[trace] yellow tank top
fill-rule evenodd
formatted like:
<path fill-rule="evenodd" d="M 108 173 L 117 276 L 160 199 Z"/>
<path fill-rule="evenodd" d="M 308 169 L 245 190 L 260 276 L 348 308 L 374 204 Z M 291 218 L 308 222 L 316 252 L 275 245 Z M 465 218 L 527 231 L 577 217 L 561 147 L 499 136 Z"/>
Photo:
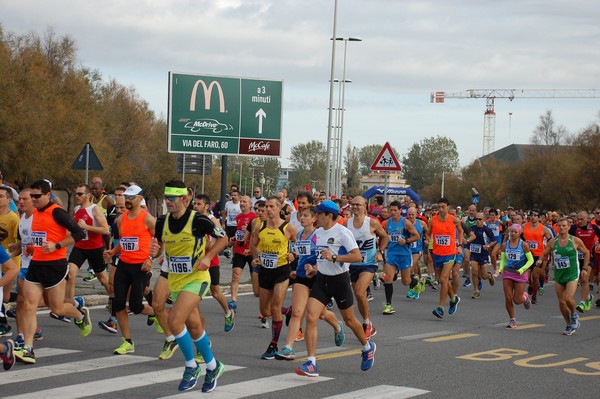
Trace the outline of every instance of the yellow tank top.
<path fill-rule="evenodd" d="M 205 255 L 206 242 L 204 237 L 195 237 L 192 233 L 192 224 L 196 211 L 191 211 L 186 224 L 181 232 L 174 234 L 169 229 L 169 219 L 171 215 L 167 213 L 161 239 L 164 245 L 165 255 L 167 257 L 169 274 L 168 279 L 169 291 L 178 292 L 187 284 L 197 282 L 211 282 L 209 271 L 201 271 L 194 267 L 198 260 Z"/>
<path fill-rule="evenodd" d="M 289 240 L 286 238 L 285 233 L 288 223 L 284 221 L 277 229 L 271 229 L 267 227 L 267 222 L 263 220 L 259 233 L 259 244 L 258 242 L 259 257 L 262 267 L 269 269 L 284 266 L 289 264 L 287 257 L 289 250 Z"/>

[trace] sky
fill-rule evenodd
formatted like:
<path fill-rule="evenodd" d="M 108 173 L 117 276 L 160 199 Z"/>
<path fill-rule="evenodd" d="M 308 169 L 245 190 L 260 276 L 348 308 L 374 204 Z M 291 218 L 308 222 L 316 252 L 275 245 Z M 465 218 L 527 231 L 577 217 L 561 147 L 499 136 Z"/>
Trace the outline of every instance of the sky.
<path fill-rule="evenodd" d="M 401 158 L 413 144 L 425 138 L 439 135 L 451 138 L 457 145 L 461 165 L 467 165 L 482 155 L 484 99 L 447 99 L 444 104 L 430 104 L 430 93 L 434 91 L 459 92 L 471 89 L 600 89 L 600 6 L 596 0 L 452 0 L 338 0 L 336 37 L 362 38 L 361 42 L 348 42 L 346 54 L 346 79 L 351 81 L 345 88 L 344 143 L 359 147 L 390 142 Z M 284 95 L 282 117 L 282 166 L 289 166 L 290 147 L 315 139 L 326 143 L 328 130 L 329 85 L 335 0 L 52 0 L 0 0 L 0 21 L 6 33 L 44 33 L 51 29 L 59 36 L 68 35 L 75 40 L 81 65 L 99 70 L 105 80 L 112 79 L 135 90 L 157 115 L 166 118 L 168 103 L 168 71 L 284 80 Z M 599 119 L 600 99 L 530 99 L 517 97 L 513 100 L 496 99 L 495 150 L 511 144 L 527 144 L 543 113 L 551 109 L 557 124 L 565 126 L 570 133 L 576 133 Z M 344 45 L 338 41 L 334 79 L 342 79 Z M 339 94 L 336 87 L 333 107 L 338 107 Z"/>

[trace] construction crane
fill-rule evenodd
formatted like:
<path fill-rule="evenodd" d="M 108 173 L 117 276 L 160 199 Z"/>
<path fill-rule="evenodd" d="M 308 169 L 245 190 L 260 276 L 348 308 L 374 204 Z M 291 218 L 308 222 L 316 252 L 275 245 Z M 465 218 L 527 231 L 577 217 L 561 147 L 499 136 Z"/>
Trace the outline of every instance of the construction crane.
<path fill-rule="evenodd" d="M 483 155 L 486 155 L 494 151 L 495 139 L 495 131 L 496 115 L 494 109 L 494 100 L 499 98 L 512 100 L 516 98 L 552 98 L 556 99 L 573 98 L 600 98 L 600 89 L 470 89 L 462 92 L 449 93 L 441 91 L 432 92 L 430 96 L 431 103 L 444 103 L 445 99 L 486 99 L 486 108 L 484 114 L 483 145 Z"/>

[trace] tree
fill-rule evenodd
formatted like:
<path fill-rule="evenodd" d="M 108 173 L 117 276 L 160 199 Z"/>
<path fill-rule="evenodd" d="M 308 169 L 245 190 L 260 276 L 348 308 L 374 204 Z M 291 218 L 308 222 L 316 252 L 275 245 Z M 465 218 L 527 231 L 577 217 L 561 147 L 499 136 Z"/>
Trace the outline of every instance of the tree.
<path fill-rule="evenodd" d="M 417 191 L 428 185 L 432 184 L 435 176 L 441 176 L 442 172 L 451 173 L 457 173 L 459 162 L 457 147 L 452 139 L 439 136 L 426 138 L 417 143 L 413 144 L 406 155 L 402 157 L 403 175 L 409 185 L 416 191 Z"/>
<path fill-rule="evenodd" d="M 346 150 L 345 161 L 345 165 L 347 179 L 346 180 L 346 185 L 343 192 L 352 195 L 356 195 L 361 192 L 360 180 L 359 167 L 359 150 L 355 147 L 348 143 Z"/>
<path fill-rule="evenodd" d="M 569 136 L 568 132 L 565 126 L 561 125 L 557 126 L 551 110 L 547 110 L 545 114 L 539 116 L 539 124 L 534 130 L 532 137 L 530 139 L 531 144 L 549 146 L 556 146 L 565 144 L 568 140 Z"/>
<path fill-rule="evenodd" d="M 319 181 L 319 187 L 323 187 L 325 182 L 326 162 L 326 148 L 323 142 L 313 140 L 306 143 L 299 144 L 291 148 L 291 157 L 290 155 L 291 167 L 295 170 L 290 173 L 289 186 L 291 193 L 304 190 L 306 185 L 311 185 L 311 181 Z"/>

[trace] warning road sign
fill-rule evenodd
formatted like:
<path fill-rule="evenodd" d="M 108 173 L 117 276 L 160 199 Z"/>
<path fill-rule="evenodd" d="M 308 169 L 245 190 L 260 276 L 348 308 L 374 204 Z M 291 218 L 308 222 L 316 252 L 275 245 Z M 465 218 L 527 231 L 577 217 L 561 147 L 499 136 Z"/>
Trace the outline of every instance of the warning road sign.
<path fill-rule="evenodd" d="M 386 142 L 383 147 L 378 156 L 377 156 L 370 169 L 374 171 L 401 171 L 401 166 L 389 143 L 390 142 Z"/>

